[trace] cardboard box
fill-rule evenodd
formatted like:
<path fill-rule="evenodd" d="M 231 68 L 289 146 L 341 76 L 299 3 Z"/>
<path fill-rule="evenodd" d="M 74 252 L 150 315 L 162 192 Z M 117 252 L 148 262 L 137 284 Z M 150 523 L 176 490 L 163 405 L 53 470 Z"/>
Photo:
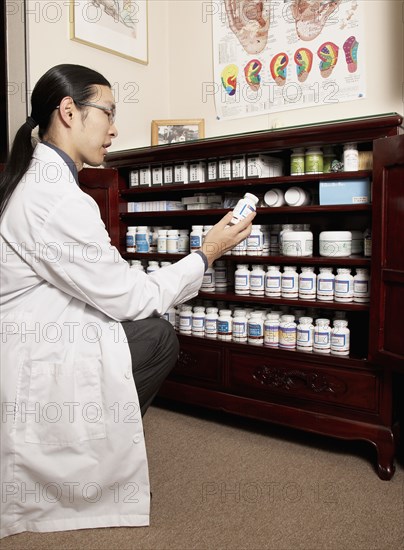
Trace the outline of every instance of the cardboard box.
<path fill-rule="evenodd" d="M 255 155 L 251 155 L 247 157 L 247 178 L 252 178 L 259 177 L 257 178 L 268 177 L 281 177 L 283 174 L 283 163 L 282 159 L 281 159 L 264 154 L 259 154 Z"/>
<path fill-rule="evenodd" d="M 319 186 L 319 205 L 325 205 L 350 204 L 369 204 L 371 201 L 371 187 L 369 178 L 364 178 L 360 179 L 340 180 L 324 181 L 320 181 Z"/>

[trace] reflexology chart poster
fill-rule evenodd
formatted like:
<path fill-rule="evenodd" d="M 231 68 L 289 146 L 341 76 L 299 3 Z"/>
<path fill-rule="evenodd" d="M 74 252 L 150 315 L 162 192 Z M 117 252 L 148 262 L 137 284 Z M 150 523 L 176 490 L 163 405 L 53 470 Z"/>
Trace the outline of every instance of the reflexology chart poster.
<path fill-rule="evenodd" d="M 210 5 L 213 21 L 214 91 L 217 119 L 231 119 L 321 105 L 332 105 L 365 97 L 364 46 L 364 5 L 360 0 L 218 0 Z"/>

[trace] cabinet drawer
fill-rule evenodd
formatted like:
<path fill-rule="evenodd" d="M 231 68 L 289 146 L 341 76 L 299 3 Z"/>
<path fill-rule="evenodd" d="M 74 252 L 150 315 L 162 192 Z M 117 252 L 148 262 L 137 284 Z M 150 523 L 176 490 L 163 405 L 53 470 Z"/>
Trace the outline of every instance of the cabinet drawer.
<path fill-rule="evenodd" d="M 221 349 L 204 343 L 199 344 L 199 342 L 195 343 L 195 339 L 190 342 L 184 342 L 184 337 L 180 343 L 180 351 L 178 361 L 169 378 L 178 377 L 214 383 L 215 384 L 222 384 L 223 374 L 223 353 Z"/>
<path fill-rule="evenodd" d="M 350 407 L 376 412 L 378 403 L 378 379 L 375 373 L 351 371 L 344 369 L 332 368 L 319 365 L 310 365 L 306 363 L 296 361 L 290 362 L 256 355 L 239 353 L 231 355 L 229 366 L 229 382 L 231 391 L 244 395 L 252 395 L 260 399 L 270 398 L 271 395 L 285 396 Z"/>

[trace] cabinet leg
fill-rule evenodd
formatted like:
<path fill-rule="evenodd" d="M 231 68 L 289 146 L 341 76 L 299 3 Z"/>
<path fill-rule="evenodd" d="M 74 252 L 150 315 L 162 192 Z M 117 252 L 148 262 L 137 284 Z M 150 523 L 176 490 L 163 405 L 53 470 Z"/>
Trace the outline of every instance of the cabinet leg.
<path fill-rule="evenodd" d="M 377 450 L 377 472 L 380 479 L 385 480 L 389 480 L 393 477 L 395 470 L 394 460 L 395 452 L 395 443 L 393 433 L 390 432 L 381 439 L 376 442 L 375 443 Z"/>

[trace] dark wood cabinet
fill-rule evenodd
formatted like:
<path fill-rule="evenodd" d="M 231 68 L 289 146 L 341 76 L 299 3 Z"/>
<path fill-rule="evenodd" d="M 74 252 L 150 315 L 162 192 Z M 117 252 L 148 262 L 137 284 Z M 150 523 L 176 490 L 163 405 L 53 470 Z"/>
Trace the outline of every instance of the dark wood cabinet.
<path fill-rule="evenodd" d="M 401 115 L 392 114 L 367 118 L 216 138 L 167 146 L 157 146 L 112 153 L 107 157 L 108 170 L 92 172 L 91 181 L 102 171 L 102 181 L 114 182 L 98 195 L 90 191 L 101 207 L 113 239 L 126 259 L 175 260 L 180 255 L 130 254 L 125 250 L 125 234 L 128 225 L 170 225 L 181 228 L 214 223 L 225 213 L 225 209 L 127 213 L 126 202 L 177 199 L 199 192 L 250 192 L 261 194 L 272 187 L 302 186 L 316 195 L 321 180 L 349 180 L 366 177 L 372 179 L 372 204 L 356 204 L 327 206 L 317 204 L 299 207 L 259 208 L 255 223 L 310 223 L 314 238 L 313 256 L 293 258 L 282 256 L 224 256 L 228 265 L 235 267 L 236 263 L 345 267 L 369 269 L 371 274 L 371 298 L 369 303 L 339 303 L 237 295 L 230 289 L 224 293 L 199 293 L 204 299 L 247 305 L 286 306 L 315 309 L 324 312 L 345 311 L 351 331 L 351 351 L 348 357 L 329 356 L 179 335 L 181 350 L 177 365 L 159 393 L 165 398 L 219 410 L 339 438 L 365 440 L 374 445 L 378 452 L 377 471 L 381 479 L 389 479 L 393 476 L 397 429 L 393 403 L 393 376 L 396 371 L 404 372 L 404 341 L 402 337 L 404 302 L 404 244 L 402 225 L 404 210 L 404 140 Z M 236 157 L 242 154 L 269 153 L 283 158 L 285 167 L 289 167 L 291 148 L 332 145 L 341 151 L 343 143 L 356 141 L 360 150 L 373 152 L 373 169 L 348 173 L 290 176 L 287 171 L 280 177 L 129 188 L 130 171 L 141 166 L 169 165 L 177 162 Z M 318 255 L 318 233 L 324 229 L 362 230 L 372 227 L 372 257 L 352 256 L 348 258 L 326 258 Z"/>

